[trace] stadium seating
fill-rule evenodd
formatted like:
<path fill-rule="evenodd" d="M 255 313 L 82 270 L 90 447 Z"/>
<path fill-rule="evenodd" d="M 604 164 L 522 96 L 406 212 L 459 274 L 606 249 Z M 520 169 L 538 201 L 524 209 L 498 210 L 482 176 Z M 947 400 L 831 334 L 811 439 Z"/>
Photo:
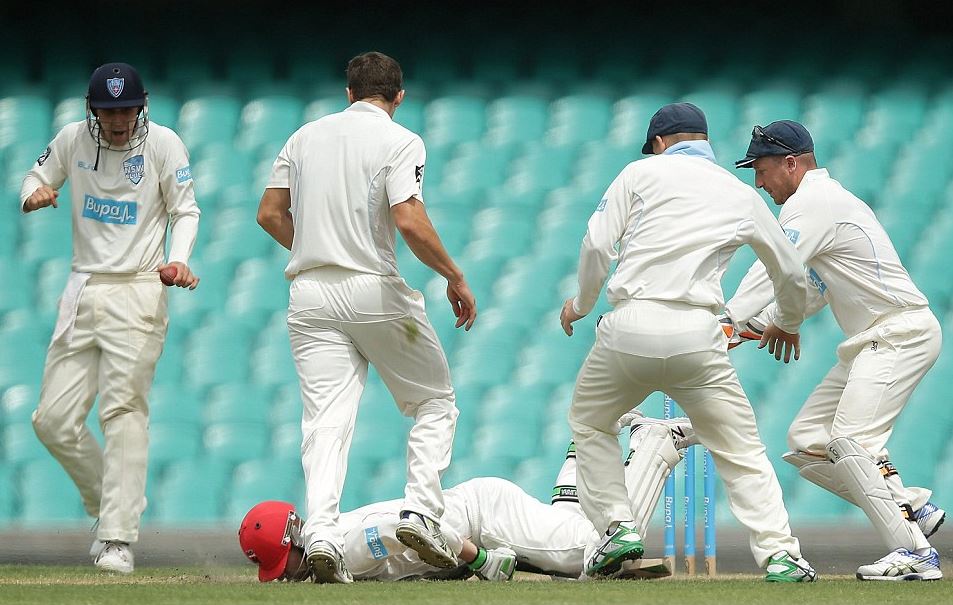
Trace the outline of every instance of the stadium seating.
<path fill-rule="evenodd" d="M 456 47 L 413 51 L 406 61 L 407 95 L 394 120 L 422 136 L 428 148 L 423 193 L 433 223 L 464 270 L 480 304 L 480 318 L 472 332 L 456 329 L 446 301 L 446 283 L 398 243 L 398 266 L 409 284 L 425 294 L 430 319 L 448 356 L 461 412 L 447 486 L 480 474 L 508 477 L 546 501 L 569 438 L 566 416 L 576 374 L 592 343 L 595 318 L 609 307 L 604 298 L 568 339 L 557 324 L 560 305 L 575 289 L 575 266 L 587 221 L 611 181 L 626 164 L 640 158 L 647 122 L 660 105 L 688 100 L 705 109 L 718 162 L 729 169 L 744 153 L 752 126 L 786 118 L 800 120 L 812 131 L 820 163 L 874 209 L 937 316 L 951 329 L 953 286 L 947 266 L 953 252 L 953 88 L 940 62 L 915 61 L 898 74 L 872 78 L 874 59 L 848 60 L 820 77 L 811 58 L 791 59 L 769 77 L 730 44 L 703 67 L 690 52 L 674 48 L 648 65 L 631 56 L 595 62 L 551 40 L 539 40 L 539 49 L 519 55 L 505 41 L 469 56 Z M 191 263 L 201 280 L 198 291 L 169 290 L 170 328 L 151 396 L 149 523 L 233 523 L 257 500 L 282 497 L 303 505 L 300 396 L 285 323 L 289 284 L 282 274 L 288 255 L 256 225 L 256 209 L 276 155 L 290 134 L 303 124 L 347 107 L 339 61 L 309 51 L 280 56 L 239 49 L 227 59 L 190 51 L 188 35 L 159 62 L 144 52 L 141 71 L 149 74 L 150 119 L 178 131 L 188 147 L 203 220 Z M 30 426 L 60 292 L 70 269 L 70 205 L 22 217 L 15 208 L 23 175 L 60 127 L 85 118 L 84 79 L 91 57 L 52 49 L 39 56 L 41 80 L 14 61 L 0 61 L 0 272 L 8 283 L 0 292 L 0 523 L 86 522 L 74 488 L 39 442 Z M 789 425 L 800 405 L 833 364 L 841 333 L 826 309 L 803 327 L 803 359 L 786 367 L 749 344 L 730 354 L 758 417 L 759 426 L 795 519 L 843 520 L 857 512 L 798 478 L 794 468 L 780 463 Z M 402 496 L 405 478 L 405 436 L 409 425 L 378 376 L 370 370 L 354 433 L 342 507 Z M 940 360 L 912 397 L 888 447 L 907 484 L 936 486 L 936 498 L 953 498 L 948 478 L 953 469 L 953 412 L 941 403 L 953 372 L 953 348 L 944 345 Z M 722 286 L 730 296 L 756 257 L 744 247 L 726 268 Z M 660 414 L 661 398 L 655 395 L 643 406 L 648 414 Z M 752 184 L 750 170 L 736 175 Z M 937 430 L 918 430 L 929 420 Z"/>

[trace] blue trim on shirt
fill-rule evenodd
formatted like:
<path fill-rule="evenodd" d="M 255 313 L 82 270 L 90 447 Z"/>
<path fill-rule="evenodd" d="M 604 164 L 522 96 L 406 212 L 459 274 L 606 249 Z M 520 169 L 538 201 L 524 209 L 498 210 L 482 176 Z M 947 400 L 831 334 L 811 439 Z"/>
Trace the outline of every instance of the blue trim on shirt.
<path fill-rule="evenodd" d="M 709 142 L 705 140 L 693 140 L 691 141 L 680 141 L 669 147 L 663 151 L 663 155 L 670 154 L 678 154 L 704 158 L 716 164 L 716 159 L 712 148 Z"/>

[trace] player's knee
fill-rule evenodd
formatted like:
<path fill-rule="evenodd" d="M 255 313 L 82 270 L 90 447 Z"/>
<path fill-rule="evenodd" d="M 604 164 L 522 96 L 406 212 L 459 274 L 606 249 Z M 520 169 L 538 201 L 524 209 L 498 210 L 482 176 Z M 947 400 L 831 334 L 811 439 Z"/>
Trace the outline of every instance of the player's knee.
<path fill-rule="evenodd" d="M 62 440 L 61 433 L 62 423 L 57 421 L 39 410 L 33 412 L 32 421 L 35 433 L 41 442 L 47 445 L 57 443 Z"/>

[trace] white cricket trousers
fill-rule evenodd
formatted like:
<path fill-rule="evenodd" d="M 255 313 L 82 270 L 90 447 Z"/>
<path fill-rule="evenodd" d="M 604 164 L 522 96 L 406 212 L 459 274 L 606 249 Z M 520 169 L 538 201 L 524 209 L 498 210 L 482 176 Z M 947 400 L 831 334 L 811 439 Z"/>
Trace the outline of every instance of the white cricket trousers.
<path fill-rule="evenodd" d="M 148 395 L 163 346 L 168 324 L 166 291 L 156 271 L 137 274 L 93 274 L 80 294 L 71 332 L 53 340 L 48 350 L 38 408 L 33 415 L 33 424 L 38 437 L 61 464 L 77 486 L 87 513 L 100 519 L 96 538 L 132 543 L 138 540 L 140 518 L 146 504 L 145 495 L 148 446 Z M 98 393 L 99 399 L 99 420 L 106 444 L 103 450 L 87 428 L 86 420 Z"/>
<path fill-rule="evenodd" d="M 868 329 L 843 342 L 837 349 L 838 361 L 808 398 L 789 429 L 788 444 L 792 450 L 827 458 L 826 445 L 834 438 L 849 437 L 865 448 L 878 461 L 887 461 L 889 454 L 885 447 L 898 417 L 916 387 L 938 358 L 942 343 L 941 327 L 928 307 L 920 307 L 896 312 L 885 317 Z M 921 508 L 931 497 L 930 489 L 903 486 L 896 474 L 887 478 L 888 487 L 898 504 L 910 504 L 915 511 Z"/>
<path fill-rule="evenodd" d="M 409 288 L 402 278 L 370 275 L 332 266 L 298 273 L 291 286 L 288 319 L 291 348 L 300 382 L 303 405 L 302 430 L 302 460 L 306 480 L 308 516 L 303 532 L 310 544 L 317 540 L 329 540 L 343 551 L 345 541 L 338 525 L 339 507 L 358 405 L 366 382 L 368 363 L 373 364 L 403 415 L 415 418 L 408 437 L 404 509 L 439 520 L 445 510 L 439 477 L 449 464 L 458 411 L 445 354 L 426 316 L 422 294 Z"/>
<path fill-rule="evenodd" d="M 758 433 L 753 411 L 728 358 L 724 333 L 714 315 L 706 309 L 678 303 L 655 301 L 626 301 L 604 316 L 597 328 L 596 341 L 578 375 L 568 419 L 577 448 L 579 501 L 595 528 L 603 533 L 612 522 L 634 519 L 625 484 L 622 458 L 615 427 L 618 418 L 653 392 L 662 391 L 674 398 L 690 419 L 701 444 L 710 449 L 719 475 L 724 483 L 731 511 L 749 531 L 750 548 L 759 566 L 764 567 L 770 556 L 782 550 L 800 558 L 799 542 L 791 533 L 779 483 Z"/>

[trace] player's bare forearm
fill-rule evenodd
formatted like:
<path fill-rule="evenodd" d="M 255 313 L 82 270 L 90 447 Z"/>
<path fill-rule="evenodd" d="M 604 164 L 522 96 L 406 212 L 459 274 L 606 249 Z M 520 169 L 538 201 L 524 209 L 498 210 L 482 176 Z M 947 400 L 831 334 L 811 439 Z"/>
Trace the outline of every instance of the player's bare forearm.
<path fill-rule="evenodd" d="M 262 196 L 257 217 L 258 224 L 274 239 L 286 249 L 291 250 L 294 236 L 294 225 L 290 210 L 291 201 L 289 188 L 267 188 Z"/>
<path fill-rule="evenodd" d="M 426 265 L 441 275 L 451 283 L 459 282 L 463 278 L 463 274 L 454 262 L 445 248 L 424 209 L 423 203 L 415 198 L 411 198 L 405 202 L 392 206 L 392 213 L 397 227 L 408 246 L 417 258 Z"/>

